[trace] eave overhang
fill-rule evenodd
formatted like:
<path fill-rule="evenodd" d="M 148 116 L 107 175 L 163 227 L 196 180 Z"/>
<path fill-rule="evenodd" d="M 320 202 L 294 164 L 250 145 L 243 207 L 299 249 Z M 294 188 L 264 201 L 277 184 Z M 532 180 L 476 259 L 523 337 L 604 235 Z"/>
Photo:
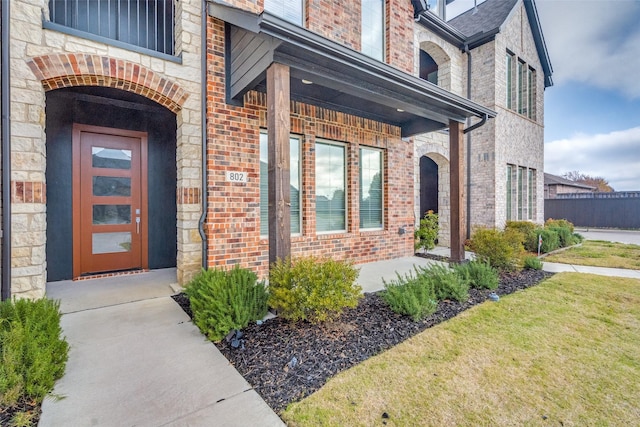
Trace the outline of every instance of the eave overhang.
<path fill-rule="evenodd" d="M 451 93 L 433 84 L 411 75 L 265 12 L 258 15 L 212 0 L 208 5 L 208 14 L 227 23 L 227 98 L 240 103 L 245 93 L 251 90 L 265 90 L 266 69 L 273 63 L 280 63 L 290 67 L 292 99 L 399 126 L 403 137 L 446 128 L 451 120 L 463 123 L 469 117 L 492 118 L 496 116 L 495 112 L 481 105 Z M 304 84 L 302 80 L 313 83 Z"/>

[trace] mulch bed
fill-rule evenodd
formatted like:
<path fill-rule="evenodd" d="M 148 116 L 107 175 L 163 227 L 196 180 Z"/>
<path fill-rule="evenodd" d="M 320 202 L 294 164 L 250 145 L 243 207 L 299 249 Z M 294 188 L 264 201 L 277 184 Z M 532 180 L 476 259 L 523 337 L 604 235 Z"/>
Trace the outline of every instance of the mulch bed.
<path fill-rule="evenodd" d="M 468 302 L 443 301 L 439 304 L 436 312 L 422 321 L 414 322 L 408 317 L 394 313 L 376 293 L 365 295 L 356 308 L 346 310 L 338 320 L 323 324 L 312 324 L 305 322 L 291 323 L 281 318 L 269 320 L 260 325 L 254 323 L 244 328 L 240 347 L 234 348 L 225 340 L 215 345 L 272 408 L 280 414 L 289 403 L 300 400 L 322 387 L 330 377 L 392 347 L 423 330 L 455 316 L 459 313 L 486 300 L 492 291 L 471 289 Z M 505 295 L 535 285 L 552 274 L 541 271 L 524 270 L 517 273 L 502 275 L 498 289 L 494 291 L 499 295 Z M 173 297 L 191 317 L 188 299 L 183 293 Z"/>
<path fill-rule="evenodd" d="M 25 412 L 30 413 L 32 417 L 30 425 L 35 426 L 37 425 L 40 417 L 41 411 L 41 405 L 33 401 L 29 401 L 24 398 L 15 405 L 10 407 L 6 407 L 0 406 L 0 426 L 7 426 L 11 425 L 11 421 L 15 414 L 19 412 Z"/>

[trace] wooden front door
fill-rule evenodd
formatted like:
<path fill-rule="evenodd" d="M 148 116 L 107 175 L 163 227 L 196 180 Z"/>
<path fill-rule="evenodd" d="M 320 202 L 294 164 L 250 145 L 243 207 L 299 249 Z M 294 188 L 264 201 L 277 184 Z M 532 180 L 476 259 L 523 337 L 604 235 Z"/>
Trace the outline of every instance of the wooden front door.
<path fill-rule="evenodd" d="M 148 268 L 147 231 L 147 133 L 75 124 L 73 131 L 73 263 L 74 277 L 98 273 Z"/>

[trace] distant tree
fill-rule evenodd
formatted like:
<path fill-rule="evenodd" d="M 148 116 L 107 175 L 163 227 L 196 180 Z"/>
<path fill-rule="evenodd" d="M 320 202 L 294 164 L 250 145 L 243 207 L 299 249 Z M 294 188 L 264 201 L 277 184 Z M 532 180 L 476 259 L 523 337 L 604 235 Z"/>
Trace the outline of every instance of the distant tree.
<path fill-rule="evenodd" d="M 579 183 L 595 187 L 597 192 L 611 192 L 616 191 L 610 186 L 609 181 L 602 177 L 591 176 L 577 171 L 572 171 L 564 174 L 563 177 L 566 179 Z"/>

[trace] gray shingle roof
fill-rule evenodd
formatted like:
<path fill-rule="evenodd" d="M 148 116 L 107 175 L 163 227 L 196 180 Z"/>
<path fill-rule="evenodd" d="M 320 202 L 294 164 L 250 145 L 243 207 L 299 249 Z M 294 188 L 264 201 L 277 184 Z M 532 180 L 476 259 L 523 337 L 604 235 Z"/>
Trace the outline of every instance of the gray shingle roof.
<path fill-rule="evenodd" d="M 565 178 L 545 172 L 544 175 L 544 185 L 564 185 L 594 190 L 596 187 L 581 183 L 569 180 Z"/>
<path fill-rule="evenodd" d="M 484 32 L 488 32 L 500 28 L 510 14 L 518 0 L 487 0 L 477 6 L 477 12 L 473 14 L 474 8 L 448 21 L 448 24 L 455 28 L 468 37 Z"/>

